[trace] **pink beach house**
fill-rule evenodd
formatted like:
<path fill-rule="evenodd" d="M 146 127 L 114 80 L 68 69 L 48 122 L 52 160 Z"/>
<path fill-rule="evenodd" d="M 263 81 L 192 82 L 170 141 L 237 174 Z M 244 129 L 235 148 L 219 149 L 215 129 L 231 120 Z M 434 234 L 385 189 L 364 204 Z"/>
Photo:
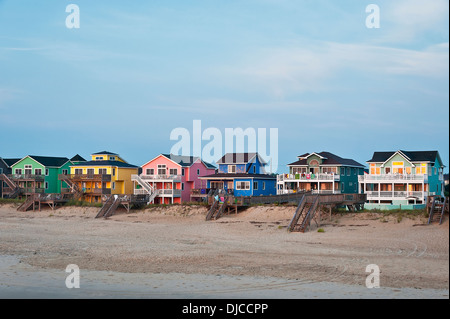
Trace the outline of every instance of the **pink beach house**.
<path fill-rule="evenodd" d="M 142 173 L 139 175 L 133 175 L 132 179 L 134 183 L 134 195 L 149 195 L 149 203 L 169 204 L 193 201 L 198 201 L 207 195 L 206 190 L 206 181 L 198 179 L 200 177 L 215 173 L 215 166 L 203 161 L 199 157 L 187 156 L 182 156 L 170 154 L 160 154 L 142 166 Z"/>

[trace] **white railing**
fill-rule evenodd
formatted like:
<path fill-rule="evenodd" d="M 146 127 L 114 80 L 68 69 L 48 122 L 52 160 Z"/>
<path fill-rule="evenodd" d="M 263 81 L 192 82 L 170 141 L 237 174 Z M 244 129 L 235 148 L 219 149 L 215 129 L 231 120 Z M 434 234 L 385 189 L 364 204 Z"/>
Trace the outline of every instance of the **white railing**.
<path fill-rule="evenodd" d="M 277 176 L 277 180 L 278 182 L 287 181 L 291 182 L 300 181 L 339 181 L 340 179 L 340 175 L 336 174 L 331 174 L 321 173 L 319 174 L 282 174 Z"/>
<path fill-rule="evenodd" d="M 403 198 L 412 197 L 423 198 L 425 197 L 427 193 L 426 192 L 416 191 L 366 191 L 365 194 L 366 192 L 368 198 Z"/>
<path fill-rule="evenodd" d="M 316 194 L 341 194 L 341 191 L 339 190 L 312 190 L 311 193 Z M 277 190 L 277 194 L 279 195 L 286 194 L 292 194 L 302 192 L 307 190 L 293 191 L 295 190 L 285 189 L 280 189 L 282 190 Z"/>
<path fill-rule="evenodd" d="M 359 182 L 385 181 L 396 181 L 394 182 L 403 181 L 422 181 L 427 182 L 428 178 L 428 175 L 403 174 L 393 174 L 377 175 L 367 174 L 365 175 L 360 175 L 358 178 Z"/>
<path fill-rule="evenodd" d="M 144 180 L 167 180 L 177 182 L 177 181 L 180 182 L 182 178 L 182 176 L 180 175 L 143 175 L 143 174 L 139 176 Z"/>

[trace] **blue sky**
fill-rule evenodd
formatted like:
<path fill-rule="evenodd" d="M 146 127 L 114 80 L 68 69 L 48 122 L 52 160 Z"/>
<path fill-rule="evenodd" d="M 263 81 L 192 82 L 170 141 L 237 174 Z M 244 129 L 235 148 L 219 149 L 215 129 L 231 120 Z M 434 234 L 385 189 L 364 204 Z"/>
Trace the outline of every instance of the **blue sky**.
<path fill-rule="evenodd" d="M 224 132 L 224 128 L 278 128 L 278 172 L 284 172 L 287 164 L 303 153 L 327 151 L 365 163 L 375 151 L 404 150 L 438 150 L 445 164 L 449 166 L 449 4 L 447 0 L 335 1 L 268 0 L 148 1 L 29 1 L 0 0 L 0 156 L 5 157 L 21 157 L 28 154 L 70 157 L 78 153 L 85 157 L 94 152 L 107 150 L 118 153 L 131 163 L 141 165 L 160 153 L 168 153 L 175 142 L 169 139 L 172 130 L 179 127 L 192 130 L 193 120 L 201 120 L 203 129 L 214 127 Z M 373 2 L 380 7 L 380 29 L 367 29 L 365 7 Z M 73 3 L 80 8 L 80 29 L 66 28 L 66 6 Z"/>

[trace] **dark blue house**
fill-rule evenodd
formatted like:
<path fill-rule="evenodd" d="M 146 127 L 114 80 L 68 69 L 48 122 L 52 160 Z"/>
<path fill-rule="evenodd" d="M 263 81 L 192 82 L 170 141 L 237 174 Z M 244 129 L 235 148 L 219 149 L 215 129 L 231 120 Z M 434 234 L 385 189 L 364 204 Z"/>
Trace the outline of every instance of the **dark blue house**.
<path fill-rule="evenodd" d="M 226 192 L 235 196 L 249 196 L 272 195 L 276 195 L 276 184 L 277 180 L 276 175 L 271 175 L 266 173 L 264 167 L 267 164 L 258 153 L 228 153 L 216 162 L 219 168 L 215 174 L 199 177 L 207 181 L 207 188 L 226 190 Z"/>

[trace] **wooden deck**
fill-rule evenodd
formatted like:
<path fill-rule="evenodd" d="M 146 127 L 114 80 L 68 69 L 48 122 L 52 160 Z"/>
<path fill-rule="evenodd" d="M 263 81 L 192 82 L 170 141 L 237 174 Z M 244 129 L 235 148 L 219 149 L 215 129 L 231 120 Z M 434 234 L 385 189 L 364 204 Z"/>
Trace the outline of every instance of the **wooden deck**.
<path fill-rule="evenodd" d="M 310 226 L 312 220 L 315 220 L 317 224 L 316 212 L 320 212 L 321 208 L 328 207 L 330 215 L 333 207 L 343 206 L 348 208 L 351 211 L 355 211 L 362 210 L 366 201 L 366 194 L 316 194 L 309 192 L 301 192 L 297 193 L 269 196 L 247 197 L 236 197 L 226 194 L 219 195 L 219 202 L 212 196 L 208 197 L 209 204 L 211 205 L 205 220 L 217 219 L 221 217 L 225 212 L 229 213 L 234 209 L 237 214 L 238 207 L 242 207 L 256 205 L 294 203 L 298 205 L 291 222 L 288 227 L 288 231 L 298 231 L 305 232 Z"/>

